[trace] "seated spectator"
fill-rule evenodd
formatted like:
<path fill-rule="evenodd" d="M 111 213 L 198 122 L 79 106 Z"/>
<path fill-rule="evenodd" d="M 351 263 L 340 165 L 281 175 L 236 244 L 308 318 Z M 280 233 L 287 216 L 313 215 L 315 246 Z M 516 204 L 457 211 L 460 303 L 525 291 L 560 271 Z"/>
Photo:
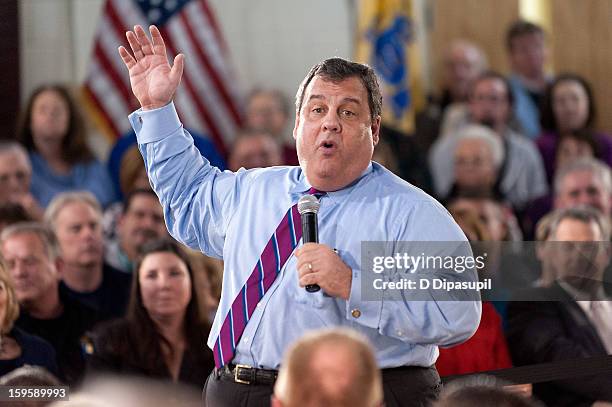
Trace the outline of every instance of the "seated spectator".
<path fill-rule="evenodd" d="M 567 165 L 557 172 L 553 184 L 553 194 L 546 195 L 530 203 L 525 212 L 522 222 L 523 229 L 527 236 L 532 236 L 533 227 L 542 217 L 553 209 L 561 209 L 570 208 L 582 205 L 587 205 L 592 207 L 608 217 L 612 214 L 612 176 L 609 166 L 595 159 L 583 158 Z"/>
<path fill-rule="evenodd" d="M 556 279 L 549 287 L 534 288 L 524 292 L 508 308 L 508 327 L 507 336 L 514 364 L 519 366 L 608 355 L 612 353 L 612 298 L 606 295 L 603 273 L 610 259 L 610 228 L 608 220 L 592 208 L 580 207 L 556 211 L 550 223 L 549 239 L 557 243 L 551 258 Z M 612 402 L 612 374 L 607 373 L 533 384 L 534 394 L 548 405 L 589 406 L 598 401 Z"/>
<path fill-rule="evenodd" d="M 462 39 L 452 41 L 444 53 L 441 67 L 442 77 L 442 87 L 440 95 L 431 95 L 424 111 L 418 113 L 416 117 L 416 125 L 415 140 L 422 151 L 427 152 L 431 146 L 436 140 L 441 132 L 441 124 L 450 109 L 455 105 L 464 103 L 468 100 L 470 84 L 477 77 L 488 67 L 485 54 L 477 45 Z"/>
<path fill-rule="evenodd" d="M 18 327 L 31 334 L 37 335 L 46 340 L 55 348 L 59 370 L 59 378 L 69 384 L 75 384 L 82 376 L 84 369 L 84 362 L 80 344 L 81 335 L 95 323 L 97 316 L 93 310 L 61 294 L 59 288 L 59 254 L 54 235 L 42 225 L 34 223 L 19 223 L 6 228 L 0 236 L 0 249 L 6 261 L 8 270 L 14 283 L 16 297 L 20 305 L 20 315 L 16 323 Z"/>
<path fill-rule="evenodd" d="M 521 241 L 522 238 L 517 219 L 511 209 L 499 202 L 489 198 L 475 198 L 461 197 L 453 199 L 448 202 L 447 207 L 456 220 L 460 219 L 464 212 L 473 212 L 484 225 L 488 236 L 490 240 L 499 242 L 506 241 Z"/>
<path fill-rule="evenodd" d="M 89 366 L 94 373 L 118 373 L 132 375 L 142 375 L 155 378 L 187 383 L 200 387 L 215 365 L 212 351 L 205 346 L 210 327 L 199 314 L 198 302 L 199 298 L 193 283 L 193 271 L 187 255 L 177 243 L 169 240 L 153 241 L 142 248 L 142 254 L 135 266 L 133 277 L 130 304 L 125 318 L 99 326 L 91 336 L 93 351 L 88 357 Z"/>
<path fill-rule="evenodd" d="M 108 174 L 103 165 L 95 159 L 87 144 L 83 119 L 67 89 L 60 85 L 44 85 L 33 92 L 28 101 L 19 123 L 18 140 L 29 150 L 32 167 L 32 176 L 31 191 L 35 198 L 45 208 L 53 197 L 60 192 L 76 190 L 91 191 L 104 208 L 117 199 L 116 195 Z"/>
<path fill-rule="evenodd" d="M 34 221 L 26 211 L 20 204 L 12 203 L 5 203 L 0 205 L 0 232 L 6 227 L 14 223 Z"/>
<path fill-rule="evenodd" d="M 138 258 L 140 247 L 151 241 L 168 236 L 164 218 L 163 210 L 157 196 L 151 189 L 137 189 L 130 192 L 126 197 L 123 207 L 123 211 L 118 222 L 116 232 L 117 240 L 106 241 L 105 261 L 114 268 L 126 273 L 132 273 L 133 262 Z"/>
<path fill-rule="evenodd" d="M 107 167 L 109 173 L 117 195 L 119 199 L 124 200 L 126 194 L 121 174 L 125 165 L 132 167 L 138 167 L 130 160 L 135 158 L 134 153 L 127 154 L 134 149 L 138 150 L 137 140 L 134 131 L 130 131 L 118 139 L 112 148 L 108 158 Z M 194 140 L 194 145 L 205 158 L 214 166 L 222 170 L 226 169 L 225 162 L 212 141 L 205 137 L 189 130 Z M 142 156 L 138 159 L 142 162 Z"/>
<path fill-rule="evenodd" d="M 56 375 L 58 371 L 56 361 L 55 352 L 52 346 L 47 342 L 38 337 L 28 334 L 22 330 L 13 325 L 19 314 L 19 306 L 12 283 L 2 263 L 0 263 L 0 377 L 10 372 L 25 365 L 31 365 L 43 367 Z"/>
<path fill-rule="evenodd" d="M 522 389 L 505 383 L 491 377 L 483 376 L 477 376 L 466 379 L 458 379 L 445 386 L 439 399 L 432 404 L 432 407 L 471 407 L 475 406 L 488 407 L 545 407 L 542 403 L 530 397 L 530 394 L 522 391 Z"/>
<path fill-rule="evenodd" d="M 567 139 L 573 141 L 574 150 L 581 150 L 583 155 L 591 155 L 612 166 L 612 140 L 609 135 L 594 131 L 596 109 L 594 96 L 590 84 L 581 76 L 574 74 L 564 74 L 558 76 L 547 89 L 542 110 L 542 127 L 544 131 L 538 138 L 536 142 L 543 160 L 549 182 L 553 179 L 555 169 L 560 168 L 562 163 L 557 163 L 557 156 L 560 152 L 559 147 L 562 142 Z M 564 148 L 568 148 L 567 144 Z"/>
<path fill-rule="evenodd" d="M 472 337 L 462 344 L 446 348 L 439 348 L 440 354 L 435 364 L 440 376 L 447 376 L 479 372 L 507 368 L 512 366 L 506 341 L 503 332 L 501 318 L 490 301 L 482 301 L 482 315 L 478 328 Z M 473 209 L 461 210 L 456 212 L 449 208 L 451 213 L 470 241 L 487 241 L 491 239 L 486 226 L 479 218 L 478 214 Z"/>
<path fill-rule="evenodd" d="M 231 171 L 237 171 L 241 168 L 249 169 L 258 168 L 262 168 L 281 165 L 283 164 L 283 159 L 281 149 L 276 139 L 268 132 L 261 130 L 247 130 L 241 132 L 235 140 L 229 154 L 228 166 Z"/>
<path fill-rule="evenodd" d="M 0 205 L 12 204 L 16 204 L 21 206 L 32 220 L 42 220 L 43 210 L 30 192 L 31 179 L 32 175 L 32 167 L 26 150 L 18 143 L 14 141 L 0 141 L 0 190 L 3 192 L 0 195 Z"/>
<path fill-rule="evenodd" d="M 590 139 L 583 131 L 577 131 L 568 134 L 560 139 L 555 150 L 555 172 L 561 168 L 574 162 L 582 158 L 594 158 L 597 147 L 592 139 Z"/>
<path fill-rule="evenodd" d="M 119 173 L 120 196 L 124 199 L 131 191 L 139 189 L 152 189 L 147 174 L 143 158 L 136 144 L 126 150 L 121 160 L 121 165 Z M 123 211 L 123 201 L 114 203 L 104 210 L 102 222 L 103 226 L 103 233 L 105 241 L 109 242 L 117 239 L 116 232 L 118 223 Z"/>
<path fill-rule="evenodd" d="M 259 131 L 264 131 L 272 135 L 282 147 L 282 159 L 284 165 L 299 165 L 297 157 L 297 152 L 294 141 L 288 134 L 288 122 L 291 117 L 292 111 L 286 97 L 279 90 L 254 89 L 247 98 L 246 109 L 246 119 L 245 128 Z"/>
<path fill-rule="evenodd" d="M 469 125 L 462 128 L 457 136 L 454 154 L 454 179 L 453 186 L 445 200 L 457 197 L 503 199 L 499 190 L 498 182 L 499 172 L 504 160 L 504 148 L 502 143 L 493 131 L 486 127 L 478 125 Z"/>
<path fill-rule="evenodd" d="M 504 77 L 494 72 L 487 72 L 478 77 L 472 85 L 468 107 L 464 122 L 484 125 L 492 128 L 503 144 L 505 158 L 499 173 L 499 190 L 516 210 L 522 210 L 528 202 L 547 193 L 548 188 L 540 155 L 531 141 L 513 131 L 510 126 L 512 99 L 508 84 Z M 456 135 L 460 134 L 461 125 L 451 135 L 440 138 L 431 148 L 429 158 L 429 164 L 433 177 L 435 192 L 440 198 L 448 195 L 453 183 L 454 177 L 452 156 L 457 142 Z"/>
<path fill-rule="evenodd" d="M 221 296 L 221 286 L 223 275 L 223 263 L 221 260 L 206 256 L 202 252 L 186 248 L 194 273 L 194 283 L 196 290 L 200 295 L 198 303 L 200 315 L 206 318 L 206 321 L 213 322 Z"/>
<path fill-rule="evenodd" d="M 519 20 L 510 25 L 506 35 L 506 45 L 512 72 L 509 78 L 510 87 L 515 101 L 514 106 L 514 115 L 518 121 L 523 134 L 533 139 L 540 135 L 540 108 L 547 84 L 551 81 L 551 77 L 545 73 L 545 63 L 549 54 L 546 45 L 544 31 L 540 26 L 527 21 Z"/>
<path fill-rule="evenodd" d="M 383 396 L 382 379 L 371 347 L 365 338 L 356 332 L 345 329 L 331 329 L 311 333 L 306 335 L 291 346 L 284 357 L 274 389 L 272 407 L 321 407 L 325 406 L 346 407 L 374 407 L 383 405 Z"/>
<path fill-rule="evenodd" d="M 535 228 L 536 250 L 536 256 L 541 265 L 541 272 L 540 277 L 531 285 L 534 287 L 549 287 L 553 284 L 557 277 L 556 272 L 551 260 L 553 259 L 554 253 L 550 249 L 554 250 L 554 242 L 552 245 L 548 243 L 551 237 L 550 232 L 551 224 L 555 214 L 554 212 L 550 212 L 539 220 Z"/>
<path fill-rule="evenodd" d="M 104 245 L 102 237 L 101 222 L 102 212 L 99 204 L 90 192 L 66 192 L 58 194 L 51 202 L 45 213 L 45 221 L 57 238 L 60 250 L 61 266 L 61 279 L 60 288 L 65 295 L 90 307 L 96 311 L 100 320 L 114 318 L 123 316 L 127 305 L 131 280 L 129 275 L 114 269 L 104 262 Z"/>

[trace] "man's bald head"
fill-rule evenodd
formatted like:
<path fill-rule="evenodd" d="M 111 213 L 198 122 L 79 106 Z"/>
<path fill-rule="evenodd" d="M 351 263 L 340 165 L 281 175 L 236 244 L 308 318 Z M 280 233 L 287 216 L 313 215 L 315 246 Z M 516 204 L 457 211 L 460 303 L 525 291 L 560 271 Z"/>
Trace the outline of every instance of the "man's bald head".
<path fill-rule="evenodd" d="M 366 339 L 353 331 L 342 329 L 320 331 L 307 335 L 294 344 L 286 354 L 275 388 L 275 405 L 286 407 L 300 406 L 311 407 L 319 406 L 352 407 L 372 407 L 381 405 L 383 399 L 381 375 L 372 351 Z"/>

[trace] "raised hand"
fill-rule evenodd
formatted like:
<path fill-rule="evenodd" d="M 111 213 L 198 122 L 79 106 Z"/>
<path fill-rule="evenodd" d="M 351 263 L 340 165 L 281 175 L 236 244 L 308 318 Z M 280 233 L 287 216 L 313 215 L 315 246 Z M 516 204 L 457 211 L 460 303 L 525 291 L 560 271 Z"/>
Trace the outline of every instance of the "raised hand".
<path fill-rule="evenodd" d="M 150 26 L 151 41 L 147 36 L 143 28 L 137 24 L 133 30 L 125 33 L 133 54 L 130 54 L 126 48 L 121 45 L 118 49 L 119 53 L 129 72 L 132 90 L 144 111 L 161 107 L 169 103 L 172 99 L 181 79 L 184 65 L 184 54 L 176 55 L 172 68 L 168 62 L 165 45 L 162 37 L 156 26 Z"/>

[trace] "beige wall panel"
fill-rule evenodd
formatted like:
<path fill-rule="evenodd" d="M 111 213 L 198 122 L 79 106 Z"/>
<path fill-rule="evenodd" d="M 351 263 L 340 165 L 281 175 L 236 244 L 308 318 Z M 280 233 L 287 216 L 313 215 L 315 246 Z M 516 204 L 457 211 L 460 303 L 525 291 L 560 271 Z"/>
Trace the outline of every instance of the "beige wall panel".
<path fill-rule="evenodd" d="M 487 55 L 491 68 L 505 73 L 509 70 L 504 42 L 505 32 L 510 23 L 517 19 L 519 15 L 519 9 L 518 0 L 430 0 L 430 4 L 432 16 L 432 23 L 430 28 L 433 64 L 433 76 L 435 85 L 439 83 L 439 72 L 441 56 L 449 41 L 456 38 L 464 38 L 472 41 L 480 45 Z"/>
<path fill-rule="evenodd" d="M 554 49 L 553 65 L 557 73 L 567 71 L 579 73 L 584 76 L 592 83 L 595 93 L 598 112 L 597 127 L 612 134 L 612 0 L 554 0 L 552 11 L 553 37 L 551 41 Z"/>

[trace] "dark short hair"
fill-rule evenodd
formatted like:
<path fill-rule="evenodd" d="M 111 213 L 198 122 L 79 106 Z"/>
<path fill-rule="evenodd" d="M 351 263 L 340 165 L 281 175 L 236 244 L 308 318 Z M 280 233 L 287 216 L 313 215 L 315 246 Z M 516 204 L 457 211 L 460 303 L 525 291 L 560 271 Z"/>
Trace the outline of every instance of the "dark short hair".
<path fill-rule="evenodd" d="M 86 141 L 86 129 L 84 120 L 76 104 L 69 91 L 65 86 L 58 84 L 48 84 L 39 87 L 31 94 L 26 104 L 26 108 L 20 115 L 18 120 L 17 137 L 18 141 L 24 145 L 30 151 L 36 151 L 31 127 L 32 113 L 34 102 L 39 95 L 46 91 L 51 91 L 57 94 L 67 105 L 69 118 L 67 133 L 62 142 L 62 158 L 68 163 L 73 164 L 92 161 L 94 156 Z"/>
<path fill-rule="evenodd" d="M 469 94 L 470 98 L 472 97 L 477 84 L 485 80 L 498 80 L 502 82 L 506 90 L 507 98 L 510 107 L 514 106 L 514 96 L 509 82 L 507 78 L 499 72 L 491 70 L 487 70 L 479 75 L 472 81 Z"/>
<path fill-rule="evenodd" d="M 159 199 L 153 190 L 149 189 L 138 188 L 131 191 L 125 196 L 123 203 L 123 212 L 124 214 L 128 212 L 134 199 L 139 196 L 144 195 Z"/>
<path fill-rule="evenodd" d="M 539 25 L 523 20 L 518 20 L 511 24 L 507 31 L 506 36 L 506 46 L 509 51 L 512 51 L 513 46 L 513 42 L 515 39 L 525 35 L 537 34 L 544 35 L 544 31 Z"/>
<path fill-rule="evenodd" d="M 546 89 L 542 103 L 541 110 L 541 124 L 544 129 L 557 132 L 558 128 L 557 121 L 554 114 L 553 103 L 553 98 L 556 87 L 565 82 L 576 82 L 584 89 L 587 96 L 588 104 L 588 113 L 587 120 L 582 129 L 592 128 L 596 117 L 595 101 L 591 85 L 589 83 L 584 77 L 574 73 L 562 73 L 555 78 L 554 80 Z"/>
<path fill-rule="evenodd" d="M 377 78 L 373 69 L 367 65 L 354 62 L 339 58 L 329 58 L 313 66 L 308 73 L 300 85 L 296 95 L 296 110 L 298 114 L 300 113 L 306 88 L 315 76 L 319 76 L 325 80 L 336 83 L 352 77 L 358 77 L 366 89 L 368 94 L 368 103 L 370 111 L 371 120 L 374 121 L 382 112 L 382 96 Z"/>

